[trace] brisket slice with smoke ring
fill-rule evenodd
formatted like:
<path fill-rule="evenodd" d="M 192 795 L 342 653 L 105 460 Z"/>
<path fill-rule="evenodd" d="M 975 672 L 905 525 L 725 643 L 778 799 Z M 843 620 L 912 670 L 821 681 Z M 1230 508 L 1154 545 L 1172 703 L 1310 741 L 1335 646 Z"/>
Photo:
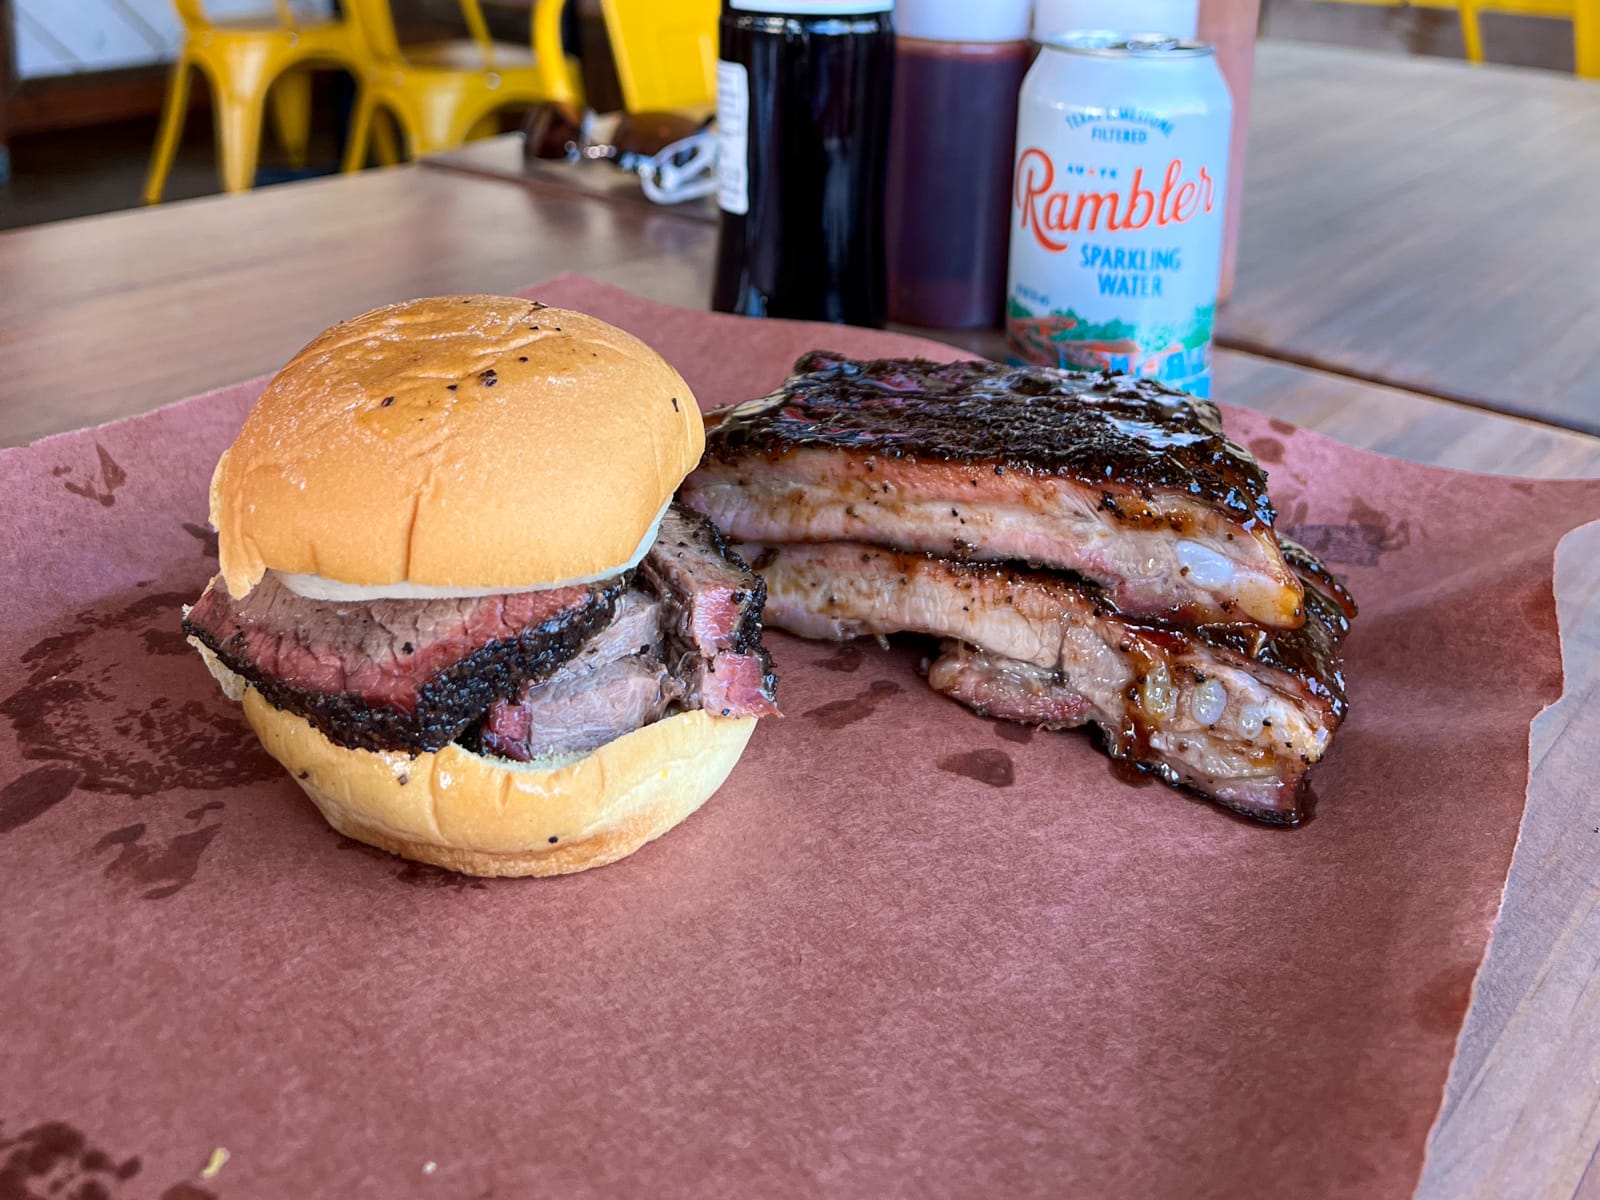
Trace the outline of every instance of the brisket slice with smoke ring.
<path fill-rule="evenodd" d="M 662 597 L 676 640 L 709 658 L 726 651 L 744 655 L 760 642 L 760 620 L 765 597 L 765 583 L 730 549 L 716 526 L 695 511 L 674 503 L 663 518 L 655 546 L 640 567 L 641 577 L 656 595 Z"/>
<path fill-rule="evenodd" d="M 233 600 L 218 576 L 187 615 L 183 627 L 275 706 L 299 714 L 339 746 L 371 750 L 433 751 L 456 739 L 497 700 L 516 695 L 529 681 L 547 677 L 573 656 L 590 636 L 606 624 L 625 585 L 621 578 L 604 584 L 474 598 L 348 602 L 317 601 L 297 595 L 270 573 L 241 600 Z"/>
<path fill-rule="evenodd" d="M 684 682 L 686 692 L 685 705 L 720 716 L 779 716 L 775 698 L 776 680 L 771 657 L 763 646 L 755 645 L 748 654 L 721 653 L 709 661 L 699 657 L 691 670 L 681 660 L 676 676 Z"/>
<path fill-rule="evenodd" d="M 628 732 L 658 719 L 683 691 L 663 665 L 662 604 L 656 597 L 634 588 L 620 597 L 613 619 L 550 677 L 530 684 L 514 699 L 494 702 L 476 733 L 474 749 L 519 761 L 586 754 Z"/>
<path fill-rule="evenodd" d="M 767 623 L 804 636 L 832 639 L 909 632 L 945 639 L 944 652 L 929 671 L 930 685 L 982 713 L 1060 729 L 1092 722 L 1101 729 L 1109 752 L 1257 818 L 1290 824 L 1299 818 L 1298 787 L 1308 767 L 1324 754 L 1347 708 L 1338 649 L 1354 607 L 1338 583 L 1298 547 L 1288 553 L 1306 585 L 1307 622 L 1295 631 L 1271 631 L 1236 625 L 1189 628 L 1120 614 L 1101 590 L 1061 575 L 1012 565 L 963 563 L 857 543 L 741 547 L 767 578 Z"/>
<path fill-rule="evenodd" d="M 727 717 L 776 715 L 776 678 L 760 638 L 765 586 L 702 516 L 673 504 L 663 519 L 657 541 L 639 569 L 640 585 L 621 596 L 613 619 L 550 679 L 531 684 L 516 699 L 497 701 L 486 716 L 477 738 L 481 750 L 520 760 L 584 753 L 664 715 L 670 708 L 700 710 Z"/>
<path fill-rule="evenodd" d="M 676 710 L 704 710 L 720 716 L 738 717 L 776 715 L 775 682 L 765 650 L 754 642 L 748 655 L 724 652 L 707 659 L 699 650 L 676 642 L 665 619 L 665 602 L 636 588 L 622 596 L 615 619 L 550 678 L 529 685 L 517 699 L 493 704 L 471 744 L 481 751 L 520 761 L 582 755 Z M 749 613 L 733 613 L 738 620 Z"/>
<path fill-rule="evenodd" d="M 766 596 L 765 583 L 728 545 L 714 524 L 693 510 L 674 503 L 664 517 L 657 542 L 640 567 L 640 579 L 661 599 L 664 612 L 663 626 L 669 665 L 685 689 L 684 706 L 723 716 L 776 716 L 775 686 L 770 657 L 760 642 L 761 622 Z"/>
<path fill-rule="evenodd" d="M 184 627 L 273 704 L 305 718 L 338 745 L 371 750 L 433 751 L 454 740 L 517 760 L 590 751 L 671 711 L 700 708 L 731 718 L 775 714 L 775 677 L 759 640 L 764 588 L 699 515 L 673 505 L 662 522 L 661 534 L 638 573 L 642 587 L 630 587 L 626 574 L 601 584 L 478 598 L 333 602 L 309 600 L 290 591 L 271 573 L 241 601 L 234 601 L 216 579 L 188 615 Z"/>
<path fill-rule="evenodd" d="M 662 717 L 684 691 L 656 654 L 636 653 L 582 667 L 574 659 L 548 679 L 530 686 L 516 702 L 497 701 L 485 718 L 476 738 L 478 751 L 520 761 L 584 755 Z"/>
<path fill-rule="evenodd" d="M 1285 563 L 1273 534 L 1265 475 L 1249 453 L 1225 438 L 1216 406 L 1145 379 L 970 361 L 939 364 L 913 359 L 857 361 L 817 351 L 802 358 L 782 388 L 767 397 L 735 406 L 708 435 L 705 460 L 685 482 L 680 496 L 739 542 L 859 541 L 965 560 L 1015 561 L 1076 572 L 1103 585 L 1123 612 L 1194 622 L 1250 621 L 1274 628 L 1296 628 L 1304 619 L 1301 582 Z"/>

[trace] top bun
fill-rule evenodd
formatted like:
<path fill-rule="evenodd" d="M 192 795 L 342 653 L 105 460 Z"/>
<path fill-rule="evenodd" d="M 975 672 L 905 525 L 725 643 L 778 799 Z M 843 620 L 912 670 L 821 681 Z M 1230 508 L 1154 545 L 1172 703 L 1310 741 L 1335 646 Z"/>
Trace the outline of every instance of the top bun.
<path fill-rule="evenodd" d="M 702 453 L 705 434 L 696 401 L 681 376 L 645 343 L 591 316 L 497 295 L 418 299 L 378 309 L 330 328 L 299 352 L 270 383 L 214 471 L 210 503 L 223 577 L 232 596 L 242 597 L 271 569 L 399 595 L 435 590 L 529 589 L 615 573 L 634 560 L 660 512 Z"/>

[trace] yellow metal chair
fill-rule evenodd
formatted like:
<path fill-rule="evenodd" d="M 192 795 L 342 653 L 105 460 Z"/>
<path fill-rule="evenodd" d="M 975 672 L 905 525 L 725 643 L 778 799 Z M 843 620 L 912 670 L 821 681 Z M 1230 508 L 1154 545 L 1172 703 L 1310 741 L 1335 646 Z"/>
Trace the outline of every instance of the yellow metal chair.
<path fill-rule="evenodd" d="M 632 112 L 709 109 L 715 105 L 720 0 L 600 0 L 626 110 Z"/>
<path fill-rule="evenodd" d="M 1600 0 L 1457 0 L 1466 55 L 1470 62 L 1483 62 L 1483 45 L 1479 13 L 1485 11 L 1532 16 L 1569 19 L 1573 27 L 1576 75 L 1587 78 L 1600 78 Z"/>
<path fill-rule="evenodd" d="M 1454 10 L 1459 14 L 1466 57 L 1472 63 L 1484 62 L 1483 42 L 1479 16 L 1483 11 L 1571 20 L 1573 28 L 1576 75 L 1585 78 L 1600 79 L 1600 0 L 1331 0 L 1336 2 L 1388 7 L 1428 8 Z"/>
<path fill-rule="evenodd" d="M 477 132 L 486 131 L 488 119 L 505 106 L 547 103 L 581 104 L 582 88 L 577 62 L 565 56 L 560 45 L 559 12 L 564 0 L 536 0 L 531 51 L 491 40 L 478 0 L 458 0 L 470 37 L 463 40 L 402 48 L 396 35 L 388 0 L 343 0 L 348 17 L 359 31 L 369 63 L 367 78 L 354 112 L 343 165 L 345 171 L 359 170 L 365 163 L 375 115 L 386 112 L 400 125 L 408 156 L 414 158 L 459 146 Z"/>
<path fill-rule="evenodd" d="M 243 192 L 252 186 L 258 161 L 264 110 L 269 101 L 276 131 L 293 165 L 303 167 L 309 135 L 310 86 L 309 63 L 343 67 L 357 77 L 358 92 L 363 71 L 361 51 L 350 26 L 342 22 L 300 22 L 286 0 L 275 0 L 276 19 L 210 21 L 200 0 L 173 0 L 184 29 L 184 40 L 171 74 L 158 136 L 144 187 L 145 203 L 159 203 L 177 150 L 187 110 L 191 70 L 204 73 L 212 94 L 221 183 L 227 192 Z"/>

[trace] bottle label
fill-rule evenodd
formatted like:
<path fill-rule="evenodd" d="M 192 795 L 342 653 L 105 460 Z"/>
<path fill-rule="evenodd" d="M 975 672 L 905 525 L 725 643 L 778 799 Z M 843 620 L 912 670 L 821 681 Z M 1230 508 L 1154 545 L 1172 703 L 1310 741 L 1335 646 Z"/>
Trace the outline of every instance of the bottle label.
<path fill-rule="evenodd" d="M 720 209 L 733 215 L 746 215 L 749 207 L 749 187 L 747 153 L 749 101 L 748 73 L 743 63 L 718 61 L 717 74 L 718 181 L 717 199 Z"/>
<path fill-rule="evenodd" d="M 828 15 L 861 15 L 892 11 L 895 0 L 729 0 L 730 7 L 736 11 L 791 15 L 803 18 Z"/>

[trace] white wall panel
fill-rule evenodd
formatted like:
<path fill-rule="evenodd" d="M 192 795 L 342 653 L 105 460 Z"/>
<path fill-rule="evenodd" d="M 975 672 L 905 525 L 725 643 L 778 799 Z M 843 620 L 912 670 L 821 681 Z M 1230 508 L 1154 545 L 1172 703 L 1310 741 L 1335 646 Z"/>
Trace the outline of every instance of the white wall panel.
<path fill-rule="evenodd" d="M 18 76 L 26 78 L 153 64 L 171 60 L 181 39 L 181 28 L 170 0 L 12 0 Z M 270 20 L 274 12 L 272 0 L 204 0 L 207 14 L 219 18 L 259 14 Z M 292 7 L 307 19 L 329 16 L 333 0 L 292 0 Z"/>

